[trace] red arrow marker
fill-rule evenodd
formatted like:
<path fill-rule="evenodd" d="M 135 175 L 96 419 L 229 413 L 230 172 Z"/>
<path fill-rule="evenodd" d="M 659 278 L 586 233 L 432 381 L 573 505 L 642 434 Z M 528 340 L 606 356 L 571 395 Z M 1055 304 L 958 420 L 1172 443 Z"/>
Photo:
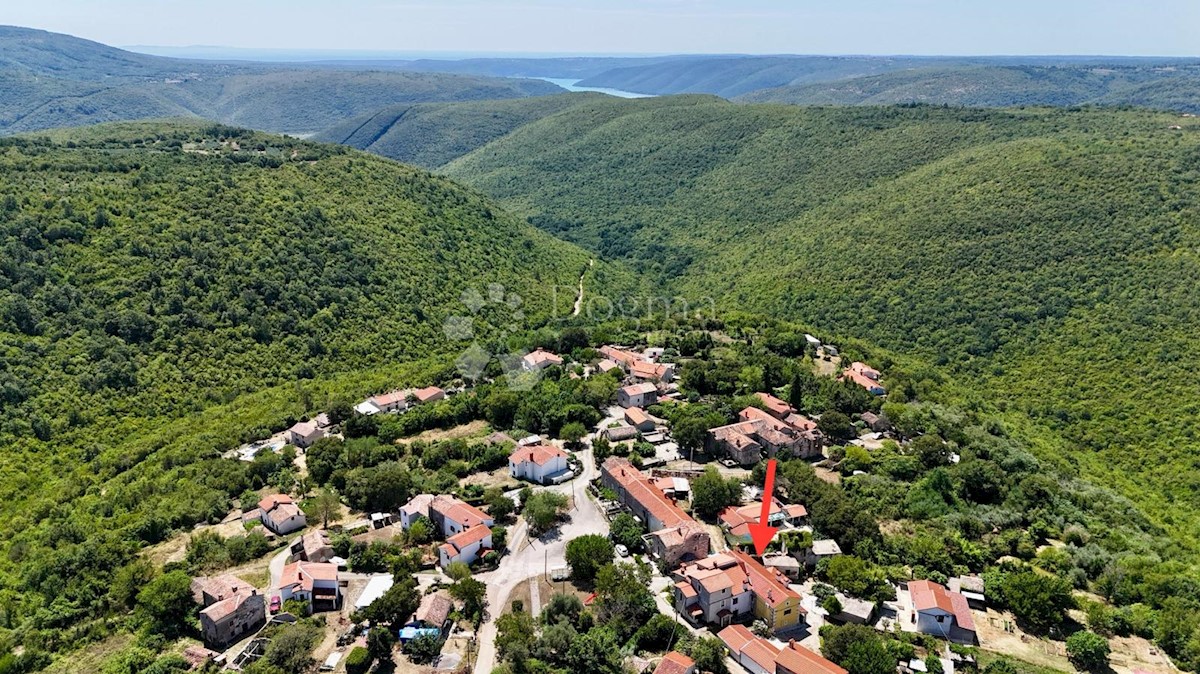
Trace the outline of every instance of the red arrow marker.
<path fill-rule="evenodd" d="M 760 558 L 764 553 L 779 529 L 768 525 L 773 494 L 774 481 L 776 469 L 776 459 L 769 459 L 767 466 L 763 494 L 763 501 L 759 523 L 749 525 L 750 534 L 758 555 Z"/>

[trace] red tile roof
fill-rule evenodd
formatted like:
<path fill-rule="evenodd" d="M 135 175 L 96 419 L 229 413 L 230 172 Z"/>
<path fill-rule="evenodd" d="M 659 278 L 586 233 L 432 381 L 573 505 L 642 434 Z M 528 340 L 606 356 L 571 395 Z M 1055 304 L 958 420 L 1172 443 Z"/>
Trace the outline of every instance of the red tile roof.
<path fill-rule="evenodd" d="M 398 390 L 372 397 L 370 400 L 380 407 L 390 406 L 405 401 L 410 393 L 408 390 Z"/>
<path fill-rule="evenodd" d="M 542 349 L 538 349 L 523 356 L 523 360 L 531 366 L 539 367 L 544 364 L 549 365 L 562 365 L 563 359 L 556 354 Z"/>
<path fill-rule="evenodd" d="M 752 590 L 756 596 L 765 603 L 773 607 L 789 599 L 795 599 L 798 605 L 800 600 L 800 595 L 788 587 L 787 580 L 781 573 L 776 570 L 765 567 L 757 560 L 738 550 L 731 550 L 729 554 L 741 563 L 750 581 Z M 802 614 L 808 612 L 804 608 L 797 606 Z"/>
<path fill-rule="evenodd" d="M 662 528 L 678 527 L 687 524 L 695 524 L 694 520 L 682 511 L 672 500 L 667 497 L 643 474 L 639 471 L 626 459 L 610 455 L 604 462 L 602 470 L 621 486 L 640 506 L 663 524 Z"/>
<path fill-rule="evenodd" d="M 695 667 L 695 661 L 691 658 L 677 651 L 672 651 L 666 654 L 654 671 L 654 674 L 687 674 L 688 671 Z"/>
<path fill-rule="evenodd" d="M 645 394 L 657 391 L 657 387 L 653 384 L 648 382 L 636 384 L 626 386 L 621 389 L 623 391 L 628 395 L 634 395 Z"/>
<path fill-rule="evenodd" d="M 615 362 L 621 363 L 627 366 L 631 366 L 632 364 L 643 360 L 642 356 L 608 345 L 600 347 L 599 352 Z"/>
<path fill-rule="evenodd" d="M 258 506 L 263 512 L 268 512 L 282 504 L 293 504 L 294 500 L 287 494 L 271 494 L 259 501 Z"/>
<path fill-rule="evenodd" d="M 743 625 L 734 624 L 725 628 L 718 633 L 718 637 L 722 640 L 734 655 L 746 657 L 768 672 L 775 672 L 775 659 L 780 650 L 769 642 L 754 635 Z"/>
<path fill-rule="evenodd" d="M 430 503 L 430 509 L 445 518 L 452 520 L 465 529 L 481 524 L 493 519 L 481 510 L 452 496 L 440 495 L 434 497 Z"/>
<path fill-rule="evenodd" d="M 509 461 L 515 464 L 527 462 L 531 462 L 539 466 L 543 466 L 557 458 L 561 458 L 565 459 L 569 456 L 565 452 L 553 446 L 541 445 L 529 445 L 517 449 L 509 456 Z"/>
<path fill-rule="evenodd" d="M 768 393 L 758 392 L 754 394 L 766 405 L 766 411 L 778 418 L 783 418 L 795 411 L 790 404 Z"/>
<path fill-rule="evenodd" d="M 439 387 L 433 386 L 422 388 L 413 392 L 414 397 L 421 402 L 426 402 L 434 398 L 440 397 L 444 397 L 445 391 Z"/>
<path fill-rule="evenodd" d="M 305 591 L 312 592 L 314 585 L 314 581 L 338 581 L 338 570 L 336 565 L 331 563 L 318 563 L 301 561 L 286 565 L 281 574 L 280 587 L 295 586 Z"/>
<path fill-rule="evenodd" d="M 948 614 L 954 615 L 956 624 L 961 628 L 971 631 L 975 631 L 975 624 L 966 598 L 959 593 L 950 591 L 940 585 L 927 580 L 909 581 L 908 586 L 915 609 L 919 612 L 931 611 L 936 609 Z"/>
<path fill-rule="evenodd" d="M 232 595 L 220 601 L 214 603 L 203 609 L 200 613 L 215 622 L 218 622 L 237 612 L 245 603 L 249 599 L 257 594 L 256 590 L 247 587 L 245 588 L 240 588 Z"/>
<path fill-rule="evenodd" d="M 848 674 L 847 670 L 828 660 L 819 654 L 804 647 L 792 640 L 776 655 L 776 664 L 794 674 Z"/>
<path fill-rule="evenodd" d="M 624 414 L 626 420 L 631 424 L 637 426 L 652 421 L 652 419 L 649 414 L 640 408 L 627 408 Z"/>
<path fill-rule="evenodd" d="M 489 527 L 482 525 L 478 525 L 465 530 L 446 539 L 446 543 L 452 546 L 457 550 L 460 551 L 487 538 L 492 533 Z"/>

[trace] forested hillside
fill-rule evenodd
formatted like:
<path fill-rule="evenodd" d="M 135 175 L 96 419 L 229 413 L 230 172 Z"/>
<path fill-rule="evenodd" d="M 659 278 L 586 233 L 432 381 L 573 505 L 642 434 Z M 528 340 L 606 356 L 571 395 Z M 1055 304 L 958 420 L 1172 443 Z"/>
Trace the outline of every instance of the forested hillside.
<path fill-rule="evenodd" d="M 815 105 L 880 105 L 912 102 L 977 107 L 1003 107 L 1023 105 L 1071 106 L 1088 104 L 1125 105 L 1192 112 L 1200 112 L 1200 68 L 1103 67 L 1021 66 L 992 67 L 970 66 L 951 68 L 921 68 L 845 80 L 759 90 L 745 94 L 738 99 L 747 102 L 776 102 Z"/>
<path fill-rule="evenodd" d="M 497 99 L 561 93 L 562 89 L 545 81 L 432 73 L 366 70 L 353 68 L 191 61 L 136 54 L 74 37 L 17 27 L 0 26 L 0 135 L 110 121 L 192 116 L 273 131 L 309 133 L 333 126 L 346 119 L 400 103 Z"/>
<path fill-rule="evenodd" d="M 576 93 L 527 99 L 450 104 L 428 104 L 392 106 L 372 114 L 355 118 L 316 135 L 313 139 L 347 145 L 404 162 L 428 168 L 435 168 L 468 153 L 533 121 L 575 106 L 600 101 L 606 98 L 603 94 Z"/>
<path fill-rule="evenodd" d="M 1016 420 L 1031 418 L 1042 456 L 1115 486 L 1146 503 L 1148 513 L 1194 547 L 1200 497 L 1192 365 L 1200 355 L 1200 342 L 1192 328 L 1200 318 L 1196 230 L 1200 161 L 1200 129 L 1193 118 L 1131 111 L 1067 110 L 982 111 L 911 107 L 834 109 L 732 104 L 702 96 L 634 101 L 603 100 L 541 119 L 444 167 L 448 174 L 485 190 L 544 229 L 614 258 L 632 261 L 643 273 L 692 298 L 712 296 L 719 307 L 771 311 L 841 335 L 853 336 L 937 363 L 965 384 L 958 393 L 964 400 L 995 401 Z"/>
<path fill-rule="evenodd" d="M 522 303 L 487 308 L 479 314 L 478 337 L 488 339 L 487 325 L 528 324 L 570 312 L 573 295 L 551 287 L 574 288 L 586 267 L 589 287 L 603 293 L 625 281 L 602 263 L 588 268 L 588 253 L 547 236 L 447 180 L 348 149 L 199 124 L 128 124 L 56 134 L 53 139 L 11 138 L 0 145 L 0 417 L 0 511 L 0 643 L 44 650 L 76 645 L 120 628 L 145 567 L 133 563 L 136 550 L 200 521 L 219 519 L 229 512 L 230 498 L 249 486 L 245 464 L 217 458 L 241 442 L 264 436 L 326 406 L 330 394 L 359 396 L 391 386 L 447 382 L 464 344 L 448 339 L 442 328 L 447 315 L 469 313 L 460 296 L 471 287 L 489 296 L 488 283 L 499 283 Z"/>

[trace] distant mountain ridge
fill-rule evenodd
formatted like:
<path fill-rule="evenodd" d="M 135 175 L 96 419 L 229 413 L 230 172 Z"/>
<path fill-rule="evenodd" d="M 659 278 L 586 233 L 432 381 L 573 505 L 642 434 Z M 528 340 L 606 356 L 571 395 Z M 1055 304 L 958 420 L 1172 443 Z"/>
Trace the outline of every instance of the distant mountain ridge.
<path fill-rule="evenodd" d="M 134 53 L 66 35 L 4 25 L 0 29 L 0 135 L 64 126 L 77 126 L 109 121 L 193 116 L 271 131 L 310 133 L 332 126 L 348 118 L 399 103 L 516 98 L 557 93 L 563 89 L 545 81 L 447 74 L 299 64 L 272 64 L 174 59 Z"/>

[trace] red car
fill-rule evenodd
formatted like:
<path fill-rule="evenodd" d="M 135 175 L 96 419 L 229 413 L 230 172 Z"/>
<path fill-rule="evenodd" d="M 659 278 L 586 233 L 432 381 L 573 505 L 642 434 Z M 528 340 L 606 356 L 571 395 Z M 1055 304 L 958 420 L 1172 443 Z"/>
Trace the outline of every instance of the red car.
<path fill-rule="evenodd" d="M 277 595 L 272 597 L 269 606 L 270 613 L 275 614 L 280 611 L 282 602 L 280 596 Z"/>

